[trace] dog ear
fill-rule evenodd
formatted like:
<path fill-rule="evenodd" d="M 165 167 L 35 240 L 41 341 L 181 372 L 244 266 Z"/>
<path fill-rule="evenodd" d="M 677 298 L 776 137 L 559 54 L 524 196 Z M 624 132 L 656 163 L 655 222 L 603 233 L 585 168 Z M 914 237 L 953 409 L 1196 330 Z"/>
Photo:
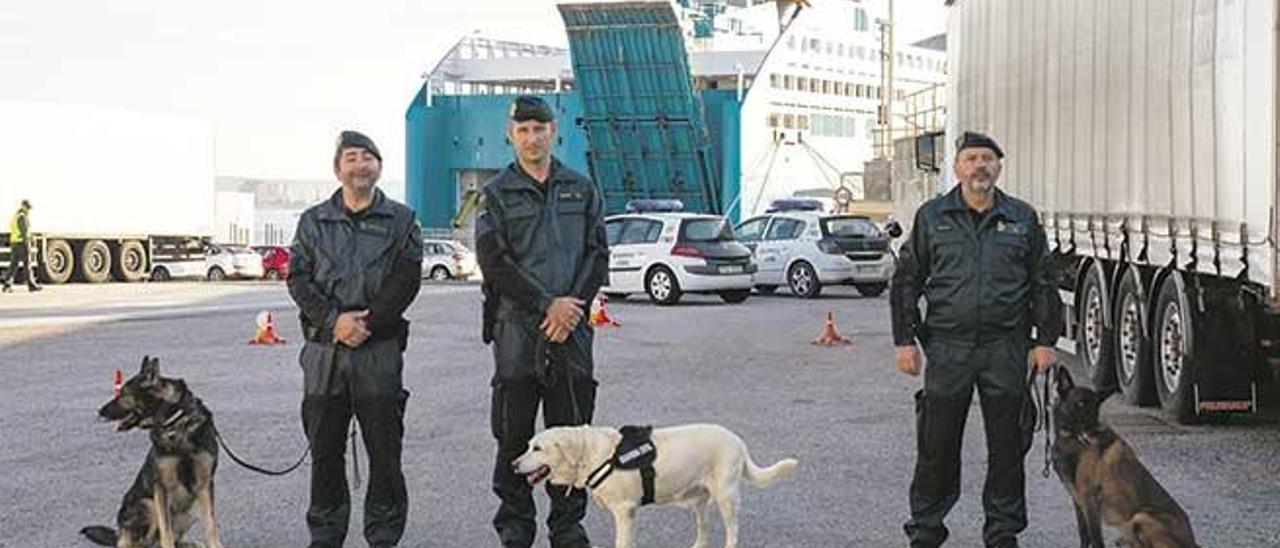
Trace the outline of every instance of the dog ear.
<path fill-rule="evenodd" d="M 1065 367 L 1057 367 L 1055 380 L 1057 385 L 1057 390 L 1059 398 L 1065 398 L 1068 392 L 1074 388 L 1074 383 L 1070 374 Z"/>
<path fill-rule="evenodd" d="M 147 381 L 153 381 L 158 378 L 159 374 L 158 358 L 153 358 L 147 355 L 143 360 L 140 371 L 140 376 Z"/>

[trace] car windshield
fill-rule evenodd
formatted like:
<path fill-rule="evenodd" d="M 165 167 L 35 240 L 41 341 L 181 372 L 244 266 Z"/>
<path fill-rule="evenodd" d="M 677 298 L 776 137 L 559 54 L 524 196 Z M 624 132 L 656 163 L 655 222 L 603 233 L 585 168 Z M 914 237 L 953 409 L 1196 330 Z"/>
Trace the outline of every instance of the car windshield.
<path fill-rule="evenodd" d="M 880 236 L 880 231 L 869 219 L 861 217 L 830 217 L 822 220 L 821 224 L 824 234 L 835 237 L 863 237 L 872 238 Z"/>
<path fill-rule="evenodd" d="M 683 223 L 682 234 L 682 240 L 692 242 L 733 241 L 735 237 L 732 227 L 727 221 L 721 218 L 700 218 L 687 220 Z"/>
<path fill-rule="evenodd" d="M 223 247 L 224 251 L 234 254 L 243 254 L 256 253 L 245 246 L 231 245 L 225 245 L 221 247 Z"/>

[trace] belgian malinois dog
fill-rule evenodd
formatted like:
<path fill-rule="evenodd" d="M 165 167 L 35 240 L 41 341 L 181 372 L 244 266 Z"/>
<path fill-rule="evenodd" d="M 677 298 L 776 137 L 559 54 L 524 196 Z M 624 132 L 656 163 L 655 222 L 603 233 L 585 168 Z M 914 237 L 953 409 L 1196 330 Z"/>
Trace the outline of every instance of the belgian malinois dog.
<path fill-rule="evenodd" d="M 1099 421 L 1099 409 L 1102 399 L 1095 391 L 1075 386 L 1066 368 L 1058 367 L 1056 375 L 1058 400 L 1053 407 L 1055 438 L 1051 454 L 1055 471 L 1073 499 L 1082 548 L 1103 548 L 1102 523 L 1119 528 L 1123 534 L 1116 546 L 1138 548 L 1197 548 L 1187 514 L 1140 462 L 1132 448 L 1113 430 Z"/>
<path fill-rule="evenodd" d="M 212 414 L 180 379 L 160 377 L 158 358 L 144 357 L 140 371 L 123 385 L 118 396 L 103 405 L 98 413 L 102 419 L 119 423 L 117 430 L 122 432 L 137 428 L 148 430 L 152 445 L 135 480 L 124 496 L 117 518 L 117 529 L 100 526 L 85 527 L 80 533 L 99 545 L 121 548 L 174 548 L 199 545 L 182 541 L 193 520 L 198 501 L 208 548 L 221 548 L 214 510 L 214 474 L 217 465 L 218 447 Z"/>

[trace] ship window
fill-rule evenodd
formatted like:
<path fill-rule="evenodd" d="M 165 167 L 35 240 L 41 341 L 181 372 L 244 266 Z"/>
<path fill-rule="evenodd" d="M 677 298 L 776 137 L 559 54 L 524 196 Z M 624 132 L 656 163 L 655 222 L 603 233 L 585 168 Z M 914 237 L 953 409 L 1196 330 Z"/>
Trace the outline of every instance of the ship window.
<path fill-rule="evenodd" d="M 784 89 L 788 90 L 792 90 L 795 88 L 795 84 L 793 76 L 787 74 L 784 78 Z"/>
<path fill-rule="evenodd" d="M 837 46 L 837 56 L 842 57 L 846 56 L 845 55 L 845 44 L 842 43 Z"/>
<path fill-rule="evenodd" d="M 775 128 L 779 127 L 780 121 L 780 115 L 777 113 L 770 113 L 768 116 L 768 127 Z"/>
<path fill-rule="evenodd" d="M 783 127 L 786 129 L 795 129 L 795 115 L 788 113 L 783 116 Z"/>
<path fill-rule="evenodd" d="M 868 22 L 869 24 L 867 13 L 862 7 L 855 10 L 854 19 L 854 30 L 862 32 L 868 31 L 869 27 Z"/>
<path fill-rule="evenodd" d="M 773 88 L 779 88 L 779 74 L 770 74 L 770 86 Z"/>
<path fill-rule="evenodd" d="M 809 116 L 803 114 L 798 116 L 798 129 L 807 130 L 810 128 L 809 121 Z"/>
<path fill-rule="evenodd" d="M 808 91 L 809 85 L 808 83 L 809 79 L 805 77 L 797 77 L 797 89 L 800 91 Z"/>

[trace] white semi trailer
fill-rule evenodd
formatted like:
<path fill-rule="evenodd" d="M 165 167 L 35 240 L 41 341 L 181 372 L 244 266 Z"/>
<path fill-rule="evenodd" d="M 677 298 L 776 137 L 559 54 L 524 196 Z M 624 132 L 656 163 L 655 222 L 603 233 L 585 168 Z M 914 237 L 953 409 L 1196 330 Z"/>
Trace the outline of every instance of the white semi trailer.
<path fill-rule="evenodd" d="M 0 102 L 0 167 L 0 216 L 4 219 L 0 231 L 0 254 L 7 260 L 9 219 L 23 198 L 32 202 L 31 222 L 38 275 L 45 283 L 124 281 L 145 279 L 154 259 L 179 260 L 188 254 L 203 255 L 202 243 L 212 235 L 215 200 L 214 138 L 209 127 L 202 122 L 173 116 L 101 108 L 6 100 Z"/>
<path fill-rule="evenodd" d="M 1255 411 L 1259 385 L 1274 380 L 1280 347 L 1277 251 L 1277 83 L 1277 0 L 950 0 L 948 40 L 950 86 L 948 136 L 973 129 L 994 135 L 1008 154 L 1000 185 L 1038 207 L 1061 267 L 1070 336 L 1095 382 L 1118 382 L 1125 400 L 1138 405 L 1160 405 L 1170 416 L 1186 422 L 1211 411 Z"/>

